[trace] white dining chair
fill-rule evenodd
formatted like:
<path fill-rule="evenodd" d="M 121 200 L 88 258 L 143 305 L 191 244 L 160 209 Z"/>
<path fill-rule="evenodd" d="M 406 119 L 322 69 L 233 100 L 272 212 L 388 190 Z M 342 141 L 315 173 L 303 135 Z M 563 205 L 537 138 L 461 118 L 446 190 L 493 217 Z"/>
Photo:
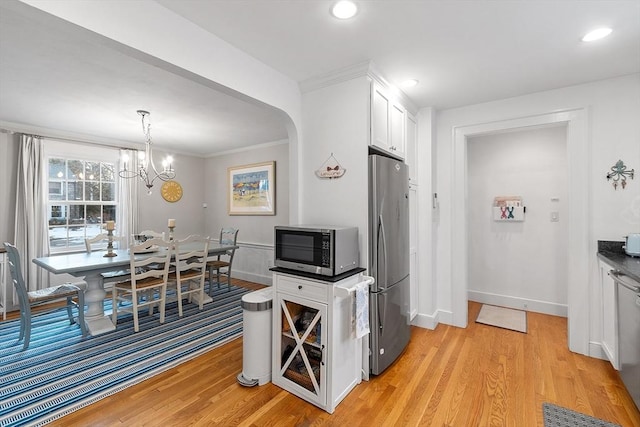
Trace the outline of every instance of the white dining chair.
<path fill-rule="evenodd" d="M 165 232 L 157 232 L 153 230 L 144 230 L 140 232 L 132 234 L 132 240 L 133 244 L 137 244 L 141 242 L 143 240 L 153 238 L 159 238 L 163 240 L 165 240 Z M 141 240 L 140 237 L 144 237 Z"/>
<path fill-rule="evenodd" d="M 9 268 L 13 285 L 18 296 L 20 312 L 20 328 L 18 341 L 23 340 L 23 351 L 29 347 L 31 335 L 33 313 L 31 308 L 46 306 L 43 310 L 39 310 L 38 314 L 59 309 L 59 305 L 53 303 L 60 301 L 66 301 L 67 315 L 71 324 L 78 323 L 84 337 L 87 333 L 84 320 L 84 290 L 86 283 L 82 282 L 65 284 L 32 291 L 28 291 L 22 273 L 19 250 L 12 244 L 5 241 L 4 245 L 7 251 L 9 259 Z M 78 314 L 77 323 L 72 313 L 72 307 L 76 307 Z"/>
<path fill-rule="evenodd" d="M 112 321 L 117 326 L 118 312 L 132 312 L 135 332 L 139 331 L 138 309 L 142 307 L 149 307 L 149 314 L 153 314 L 154 305 L 159 305 L 160 323 L 164 323 L 165 315 L 166 292 L 171 256 L 171 243 L 155 237 L 130 248 L 130 264 L 131 278 L 126 281 L 113 283 L 112 300 L 113 304 Z M 153 265 L 161 268 L 148 268 Z"/>
<path fill-rule="evenodd" d="M 174 251 L 175 255 L 175 270 L 169 274 L 168 287 L 168 292 L 175 291 L 177 297 L 179 317 L 183 317 L 183 299 L 186 297 L 191 304 L 195 295 L 199 305 L 199 310 L 203 309 L 205 279 L 209 241 L 209 237 L 204 237 L 197 235 L 191 235 L 184 239 L 175 241 L 175 247 Z"/>
<path fill-rule="evenodd" d="M 90 238 L 85 238 L 86 253 L 101 250 L 105 250 L 108 243 L 108 233 L 102 233 Z M 104 284 L 116 281 L 122 281 L 130 278 L 130 274 L 128 269 L 117 270 L 119 271 L 107 272 L 101 274 Z M 119 237 L 113 237 L 113 240 L 119 248 L 123 238 Z"/>

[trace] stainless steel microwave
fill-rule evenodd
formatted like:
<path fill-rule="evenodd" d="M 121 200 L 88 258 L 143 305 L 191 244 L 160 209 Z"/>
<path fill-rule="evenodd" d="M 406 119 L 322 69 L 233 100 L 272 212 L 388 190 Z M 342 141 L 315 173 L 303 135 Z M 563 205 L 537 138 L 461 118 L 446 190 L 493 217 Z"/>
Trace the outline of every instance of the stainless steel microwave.
<path fill-rule="evenodd" d="M 275 245 L 274 262 L 275 266 L 305 272 L 326 276 L 335 276 L 359 267 L 358 227 L 301 225 L 299 226 L 276 226 L 274 239 Z"/>

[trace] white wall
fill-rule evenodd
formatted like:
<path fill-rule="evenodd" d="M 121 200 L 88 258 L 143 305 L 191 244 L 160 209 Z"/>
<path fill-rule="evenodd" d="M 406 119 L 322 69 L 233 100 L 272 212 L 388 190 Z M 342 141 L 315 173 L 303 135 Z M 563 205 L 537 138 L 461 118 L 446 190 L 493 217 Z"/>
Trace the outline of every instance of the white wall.
<path fill-rule="evenodd" d="M 568 172 L 565 125 L 531 130 L 525 130 L 469 138 L 467 153 L 468 170 L 469 290 L 469 300 L 566 316 L 567 290 L 567 176 Z M 494 221 L 492 207 L 495 196 L 521 196 L 526 207 L 525 221 L 521 222 Z M 559 212 L 559 222 L 550 222 L 550 211 Z"/>
<path fill-rule="evenodd" d="M 183 238 L 191 234 L 203 234 L 205 229 L 204 212 L 202 208 L 204 190 L 205 168 L 205 159 L 173 153 L 166 153 L 158 150 L 154 150 L 154 159 L 157 164 L 168 154 L 174 156 L 174 168 L 176 172 L 175 181 L 179 182 L 183 189 L 183 196 L 179 201 L 172 203 L 165 201 L 161 195 L 162 181 L 156 180 L 152 189 L 152 194 L 147 194 L 146 188 L 142 182 L 138 180 L 139 225 L 140 231 L 149 229 L 168 233 L 168 218 L 176 219 L 176 227 L 173 234 L 177 238 Z"/>
<path fill-rule="evenodd" d="M 366 268 L 367 264 L 368 202 L 368 158 L 370 81 L 368 77 L 363 76 L 309 92 L 303 94 L 303 121 L 305 125 L 303 132 L 305 144 L 301 148 L 300 185 L 301 223 L 312 224 L 357 226 L 359 230 L 360 252 L 360 265 Z M 339 179 L 321 179 L 316 176 L 315 171 L 332 155 L 347 172 Z"/>
<path fill-rule="evenodd" d="M 451 242 L 453 226 L 451 221 L 454 180 L 454 130 L 460 127 L 524 117 L 534 117 L 552 112 L 574 109 L 587 109 L 586 135 L 582 141 L 586 154 L 587 177 L 581 184 L 588 188 L 587 226 L 584 232 L 589 245 L 586 263 L 588 282 L 583 284 L 582 291 L 588 302 L 580 309 L 587 314 L 589 326 L 581 325 L 587 329 L 589 343 L 599 343 L 601 334 L 600 301 L 598 297 L 596 252 L 598 239 L 618 240 L 631 231 L 640 229 L 640 182 L 637 178 L 629 183 L 626 190 L 614 190 L 604 176 L 618 159 L 623 159 L 631 168 L 640 169 L 640 155 L 640 73 L 627 76 L 553 90 L 482 104 L 442 111 L 437 115 L 437 159 L 434 164 L 437 169 L 437 187 L 440 203 L 439 225 L 437 229 L 437 310 L 452 311 L 455 307 L 453 290 L 461 285 L 452 281 L 452 270 L 457 267 Z M 460 309 L 466 310 L 466 305 L 457 304 Z M 573 171 L 569 168 L 569 176 L 573 176 Z"/>
<path fill-rule="evenodd" d="M 271 274 L 267 269 L 272 266 L 273 254 L 273 229 L 275 225 L 289 225 L 289 148 L 288 141 L 279 141 L 274 143 L 255 147 L 251 149 L 218 155 L 204 160 L 205 167 L 203 200 L 209 206 L 204 210 L 204 229 L 213 238 L 217 238 L 222 227 L 233 227 L 239 229 L 238 240 L 240 249 L 236 251 L 232 276 L 265 284 L 271 284 Z M 228 214 L 227 198 L 228 174 L 229 167 L 266 162 L 275 160 L 276 204 L 275 215 L 241 216 Z"/>

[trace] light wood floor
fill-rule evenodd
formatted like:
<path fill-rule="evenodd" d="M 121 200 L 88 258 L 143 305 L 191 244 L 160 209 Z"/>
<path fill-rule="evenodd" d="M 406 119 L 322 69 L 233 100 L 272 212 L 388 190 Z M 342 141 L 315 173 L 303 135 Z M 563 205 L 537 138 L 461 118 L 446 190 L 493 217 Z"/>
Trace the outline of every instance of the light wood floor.
<path fill-rule="evenodd" d="M 358 385 L 330 415 L 270 383 L 261 387 L 245 388 L 236 383 L 236 376 L 242 369 L 242 339 L 236 340 L 168 371 L 71 414 L 52 424 L 59 426 L 180 426 L 189 425 L 212 426 L 512 426 L 542 426 L 542 402 L 549 402 L 627 427 L 640 427 L 640 416 L 617 373 L 608 362 L 571 353 L 566 349 L 567 323 L 565 318 L 528 312 L 528 333 L 524 334 L 474 323 L 481 304 L 469 302 L 470 325 L 465 329 L 440 324 L 434 331 L 414 327 L 410 344 L 399 360 L 381 375 Z M 238 281 L 237 284 L 256 289 L 260 286 Z"/>

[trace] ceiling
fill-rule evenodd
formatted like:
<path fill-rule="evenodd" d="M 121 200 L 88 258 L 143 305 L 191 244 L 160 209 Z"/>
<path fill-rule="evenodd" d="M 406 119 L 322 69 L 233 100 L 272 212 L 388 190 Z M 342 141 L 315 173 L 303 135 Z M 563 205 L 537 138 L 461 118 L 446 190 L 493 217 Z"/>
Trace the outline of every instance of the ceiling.
<path fill-rule="evenodd" d="M 399 0 L 357 1 L 360 13 L 349 21 L 337 21 L 328 14 L 333 1 L 277 0 L 157 0 L 157 2 L 298 82 L 322 74 L 371 60 L 392 84 L 412 77 L 421 81 L 416 87 L 402 90 L 419 107 L 452 108 L 640 72 L 640 0 L 505 0 L 467 1 L 445 0 Z M 0 122 L 39 127 L 84 135 L 138 143 L 143 140 L 137 108 L 151 111 L 152 135 L 157 145 L 200 156 L 288 138 L 280 113 L 269 107 L 170 71 L 153 59 L 13 0 L 0 1 Z M 588 31 L 603 25 L 615 29 L 610 37 L 587 45 L 579 39 Z"/>

